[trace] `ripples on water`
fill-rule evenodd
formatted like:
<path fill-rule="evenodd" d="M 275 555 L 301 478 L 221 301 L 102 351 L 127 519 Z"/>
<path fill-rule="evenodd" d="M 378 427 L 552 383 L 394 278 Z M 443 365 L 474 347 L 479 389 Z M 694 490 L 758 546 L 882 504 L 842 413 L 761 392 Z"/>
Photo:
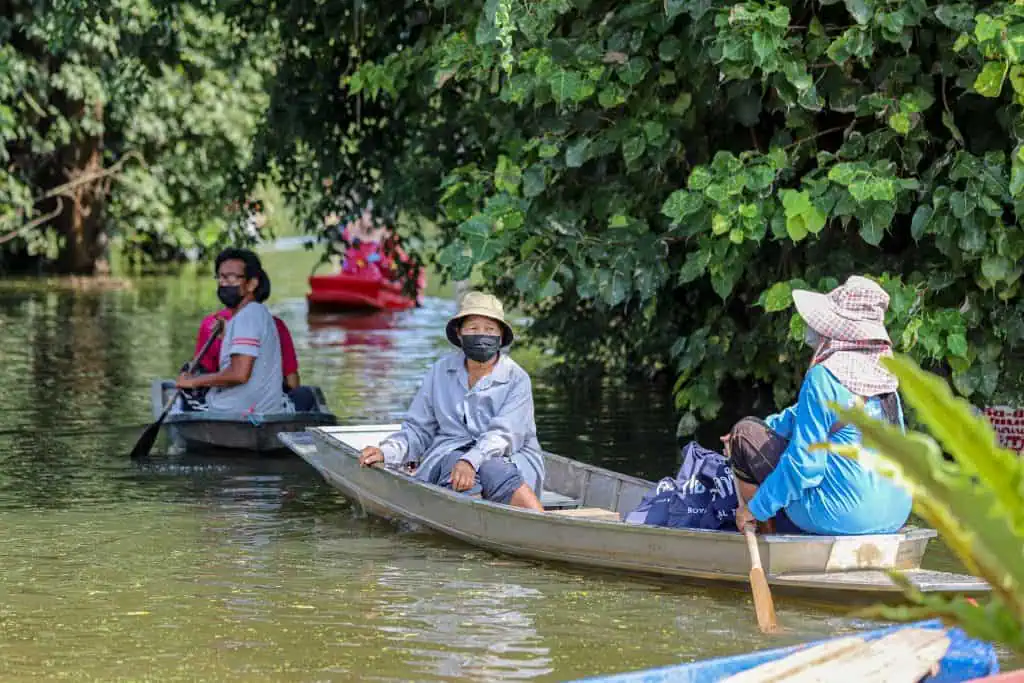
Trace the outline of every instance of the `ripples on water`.
<path fill-rule="evenodd" d="M 147 389 L 153 376 L 170 376 L 191 354 L 196 323 L 216 305 L 205 281 L 151 280 L 126 291 L 75 294 L 32 288 L 0 292 L 3 371 L 0 375 L 0 518 L 4 527 L 0 552 L 0 679 L 345 681 L 350 680 L 561 680 L 740 652 L 872 626 L 800 603 L 779 601 L 780 618 L 791 630 L 770 642 L 758 634 L 746 592 L 660 583 L 494 556 L 435 535 L 397 530 L 392 525 L 364 518 L 299 462 L 157 457 L 137 465 L 125 457 L 142 425 L 150 420 Z M 346 422 L 398 422 L 428 363 L 446 348 L 441 328 L 454 309 L 450 301 L 430 299 L 422 309 L 391 316 L 309 318 L 302 298 L 282 298 L 271 306 L 293 329 L 304 380 L 322 385 L 334 411 Z M 652 478 L 671 473 L 677 460 L 670 398 L 648 387 L 565 388 L 536 379 L 537 419 L 542 442 L 553 451 Z"/>

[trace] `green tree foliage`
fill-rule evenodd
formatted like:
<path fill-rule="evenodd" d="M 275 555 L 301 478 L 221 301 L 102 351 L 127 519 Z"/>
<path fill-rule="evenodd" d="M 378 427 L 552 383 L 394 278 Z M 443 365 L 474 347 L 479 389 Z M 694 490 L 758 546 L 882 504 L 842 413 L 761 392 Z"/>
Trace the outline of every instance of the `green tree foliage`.
<path fill-rule="evenodd" d="M 900 379 L 901 391 L 934 438 L 920 433 L 906 433 L 867 416 L 862 410 L 837 409 L 843 419 L 859 426 L 870 454 L 855 448 L 844 448 L 844 454 L 878 462 L 912 487 L 916 512 L 935 528 L 973 574 L 985 578 L 993 589 L 993 597 L 985 606 L 974 606 L 964 600 L 926 596 L 902 581 L 916 608 L 878 608 L 875 612 L 885 618 L 909 620 L 936 615 L 962 626 L 974 636 L 1004 644 L 1024 654 L 1024 461 L 1016 454 L 998 447 L 991 425 L 981 416 L 976 415 L 968 402 L 954 396 L 945 381 L 920 369 L 910 358 L 902 357 L 884 361 Z M 951 456 L 951 462 L 943 458 L 943 450 Z"/>
<path fill-rule="evenodd" d="M 269 146 L 271 158 L 316 159 L 305 187 L 315 186 L 322 170 L 336 185 L 386 197 L 407 212 L 436 219 L 446 240 L 437 260 L 456 279 L 478 268 L 488 282 L 535 313 L 534 334 L 555 339 L 570 368 L 602 367 L 652 373 L 674 368 L 683 432 L 719 413 L 725 396 L 751 396 L 751 386 L 771 387 L 776 402 L 790 398 L 802 369 L 793 364 L 803 325 L 790 309 L 792 287 L 828 288 L 852 272 L 876 275 L 893 297 L 889 324 L 898 348 L 950 373 L 958 390 L 983 402 L 1020 369 L 1018 360 L 1003 352 L 1024 338 L 1024 307 L 1018 295 L 1024 245 L 1017 209 L 1024 187 L 1020 105 L 1024 98 L 1024 10 L 1012 3 L 837 1 L 724 3 L 707 0 L 489 0 L 482 2 L 285 3 L 286 59 L 300 67 L 280 71 L 269 131 L 300 150 Z"/>
<path fill-rule="evenodd" d="M 253 135 L 267 102 L 264 80 L 271 68 L 266 34 L 248 35 L 202 3 L 124 0 L 41 2 L 34 0 L 13 0 L 0 5 L 0 224 L 4 265 L 12 268 L 50 264 L 63 272 L 93 272 L 110 235 L 119 235 L 134 262 L 170 258 L 185 249 L 210 247 L 230 237 L 236 219 L 228 205 L 237 195 L 237 176 L 249 166 Z"/>

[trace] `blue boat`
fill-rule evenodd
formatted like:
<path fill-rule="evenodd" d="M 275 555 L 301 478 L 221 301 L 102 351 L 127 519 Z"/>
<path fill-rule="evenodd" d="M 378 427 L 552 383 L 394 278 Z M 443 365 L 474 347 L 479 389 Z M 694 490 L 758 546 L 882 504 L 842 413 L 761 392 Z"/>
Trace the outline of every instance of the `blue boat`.
<path fill-rule="evenodd" d="M 714 683 L 766 663 L 775 661 L 817 645 L 840 639 L 838 637 L 795 646 L 761 651 L 740 655 L 621 674 L 583 679 L 589 683 Z M 999 669 L 996 652 L 991 644 L 970 638 L 959 628 L 946 629 L 950 644 L 940 663 L 939 672 L 921 679 L 928 683 L 961 683 L 998 673 Z M 946 628 L 937 620 L 886 628 L 868 632 L 851 634 L 869 641 L 909 628 L 942 630 Z"/>

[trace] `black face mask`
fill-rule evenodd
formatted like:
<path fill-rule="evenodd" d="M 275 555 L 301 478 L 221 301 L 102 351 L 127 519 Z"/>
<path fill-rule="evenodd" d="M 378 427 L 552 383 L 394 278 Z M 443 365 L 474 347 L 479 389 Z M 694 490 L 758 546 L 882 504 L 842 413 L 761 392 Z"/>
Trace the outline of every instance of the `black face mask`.
<path fill-rule="evenodd" d="M 227 308 L 234 309 L 240 304 L 243 298 L 240 285 L 223 285 L 218 286 L 217 293 L 218 298 Z"/>
<path fill-rule="evenodd" d="M 470 334 L 461 336 L 462 348 L 467 358 L 479 362 L 487 362 L 491 360 L 498 354 L 501 344 L 501 337 L 497 335 L 490 335 Z"/>

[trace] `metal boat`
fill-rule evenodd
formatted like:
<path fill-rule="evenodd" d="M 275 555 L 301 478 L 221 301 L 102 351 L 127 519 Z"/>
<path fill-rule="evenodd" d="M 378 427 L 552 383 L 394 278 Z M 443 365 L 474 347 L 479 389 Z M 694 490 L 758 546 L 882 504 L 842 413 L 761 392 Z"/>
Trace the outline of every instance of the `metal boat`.
<path fill-rule="evenodd" d="M 328 482 L 372 515 L 409 521 L 489 550 L 530 558 L 650 574 L 740 584 L 749 581 L 749 555 L 743 536 L 737 532 L 676 529 L 622 523 L 623 515 L 635 508 L 654 483 L 545 452 L 546 477 L 540 499 L 547 510 L 544 514 L 485 501 L 422 482 L 402 470 L 360 467 L 356 458 L 363 447 L 376 444 L 400 427 L 394 424 L 313 428 L 301 433 L 280 434 L 281 441 L 317 469 Z M 987 593 L 989 586 L 973 576 L 921 569 L 921 562 L 929 540 L 937 535 L 934 530 L 908 527 L 895 534 L 856 536 L 766 535 L 759 537 L 761 557 L 770 583 L 778 589 L 832 596 L 844 600 L 856 597 L 899 599 L 902 593 L 887 571 L 897 569 L 924 593 Z"/>
<path fill-rule="evenodd" d="M 186 412 L 172 412 L 163 423 L 169 439 L 171 453 L 194 452 L 215 452 L 259 456 L 279 456 L 291 453 L 278 438 L 279 433 L 301 431 L 312 427 L 335 425 L 338 419 L 329 412 L 322 391 L 317 387 L 312 387 L 316 395 L 319 411 L 261 414 L 245 414 L 214 411 Z M 154 380 L 151 389 L 151 401 L 154 419 L 160 415 L 166 402 L 175 390 L 173 380 Z"/>

